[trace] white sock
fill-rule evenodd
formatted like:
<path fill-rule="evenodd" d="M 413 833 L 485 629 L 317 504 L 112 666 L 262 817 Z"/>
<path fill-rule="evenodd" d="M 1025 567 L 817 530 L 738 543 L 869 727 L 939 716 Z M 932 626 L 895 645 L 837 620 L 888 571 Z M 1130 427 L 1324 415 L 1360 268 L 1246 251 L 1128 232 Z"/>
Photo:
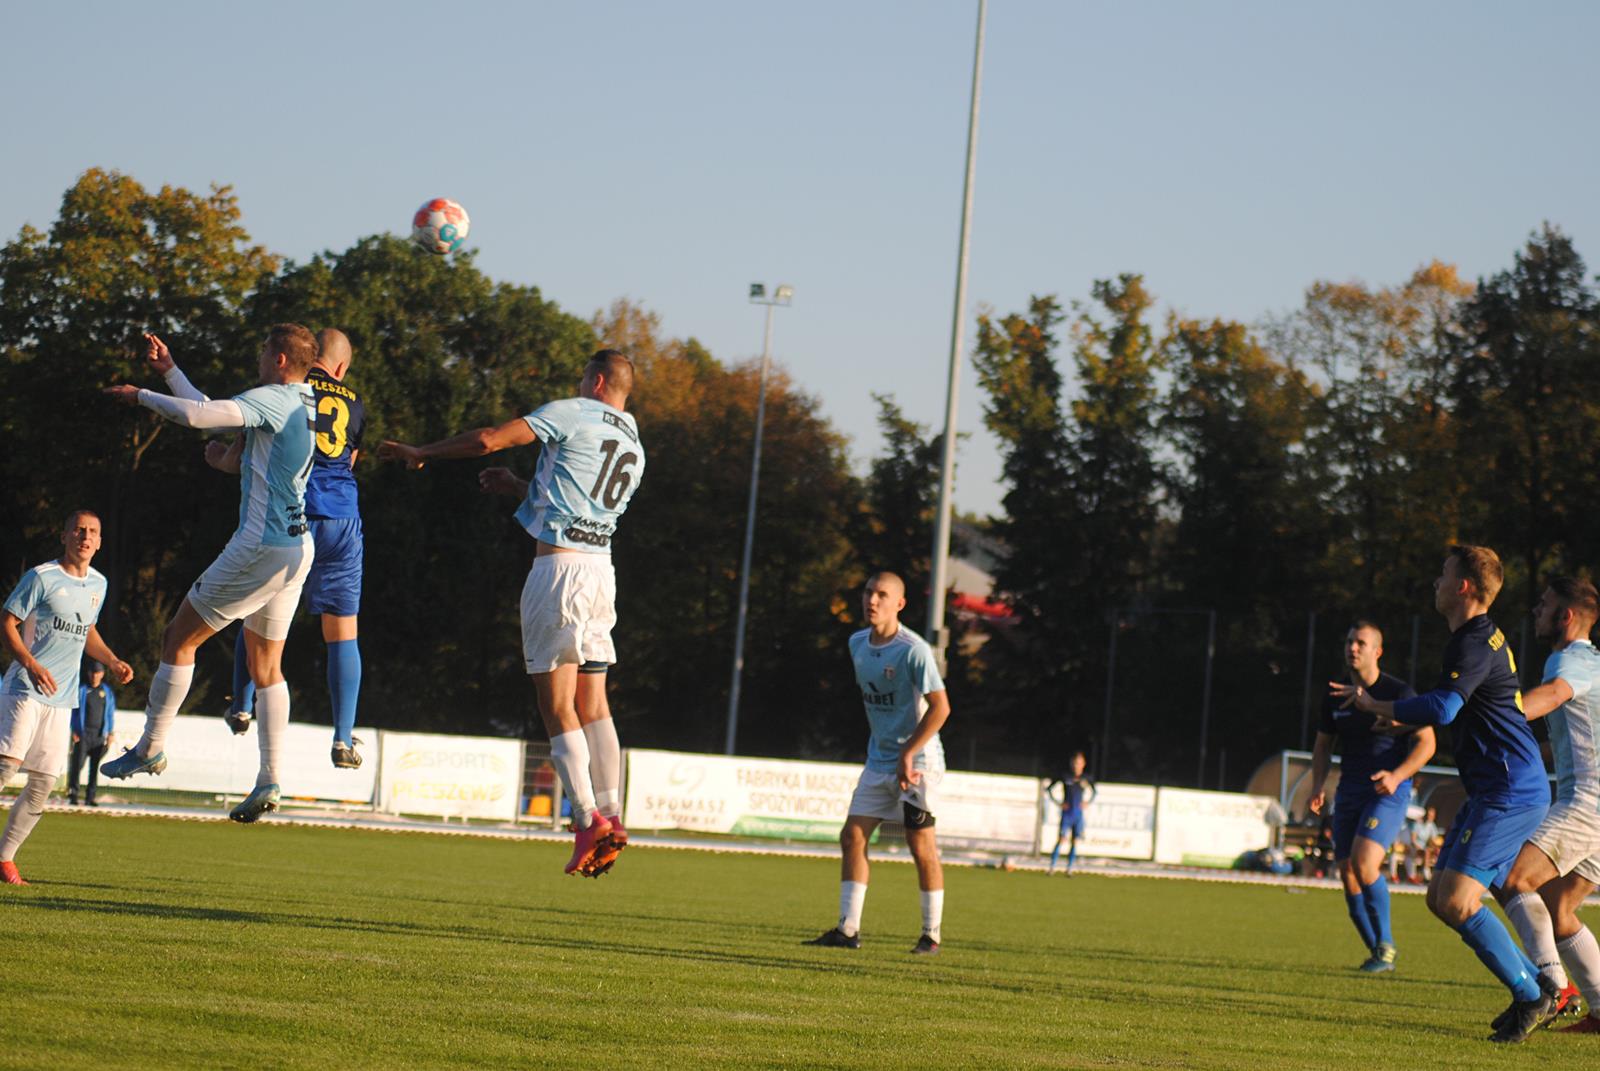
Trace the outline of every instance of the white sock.
<path fill-rule="evenodd" d="M 853 936 L 859 933 L 862 914 L 868 885 L 864 882 L 841 881 L 840 892 L 840 915 L 838 929 L 847 935 Z"/>
<path fill-rule="evenodd" d="M 1576 984 L 1584 997 L 1591 1017 L 1600 1018 L 1600 945 L 1591 931 L 1585 926 L 1581 926 L 1577 933 L 1557 943 L 1558 951 L 1570 967 Z"/>
<path fill-rule="evenodd" d="M 260 757 L 260 764 L 256 786 L 281 784 L 278 774 L 278 761 L 282 751 L 290 716 L 290 694 L 285 680 L 268 687 L 258 687 L 255 702 L 255 714 L 258 726 Z"/>
<path fill-rule="evenodd" d="M 1567 980 L 1556 945 L 1552 922 L 1547 906 L 1536 891 L 1516 895 L 1503 905 L 1503 909 L 1515 928 L 1524 948 L 1539 969 L 1539 973 L 1550 978 L 1560 988 L 1565 988 Z"/>
<path fill-rule="evenodd" d="M 575 730 L 551 736 L 551 759 L 561 780 L 565 792 L 571 803 L 575 826 L 580 829 L 589 827 L 596 809 L 594 791 L 589 772 L 590 760 L 589 750 L 585 734 L 580 730 Z"/>
<path fill-rule="evenodd" d="M 921 892 L 921 904 L 923 931 L 937 944 L 941 938 L 942 912 L 944 898 L 944 889 Z"/>
<path fill-rule="evenodd" d="M 162 662 L 152 677 L 148 695 L 146 713 L 147 717 L 146 726 L 135 752 L 146 759 L 163 750 L 167 734 L 190 688 L 194 673 L 193 664 L 179 666 Z"/>
<path fill-rule="evenodd" d="M 36 825 L 57 779 L 53 776 L 30 771 L 27 783 L 11 807 L 9 817 L 0 841 L 0 862 L 13 862 L 17 851 Z"/>
<path fill-rule="evenodd" d="M 620 815 L 621 747 L 613 720 L 607 717 L 581 727 L 588 747 L 589 757 L 588 765 L 596 808 L 599 813 L 609 818 Z"/>

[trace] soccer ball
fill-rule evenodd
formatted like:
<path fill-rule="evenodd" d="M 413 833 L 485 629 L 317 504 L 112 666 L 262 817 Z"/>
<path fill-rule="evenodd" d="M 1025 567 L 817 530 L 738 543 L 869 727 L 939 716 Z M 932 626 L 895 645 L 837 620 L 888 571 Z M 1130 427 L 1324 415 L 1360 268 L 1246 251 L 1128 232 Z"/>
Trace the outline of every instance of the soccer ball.
<path fill-rule="evenodd" d="M 411 236 L 413 243 L 426 252 L 441 255 L 456 251 L 464 242 L 469 232 L 470 222 L 467 212 L 458 202 L 442 198 L 435 198 L 424 203 L 414 214 Z"/>

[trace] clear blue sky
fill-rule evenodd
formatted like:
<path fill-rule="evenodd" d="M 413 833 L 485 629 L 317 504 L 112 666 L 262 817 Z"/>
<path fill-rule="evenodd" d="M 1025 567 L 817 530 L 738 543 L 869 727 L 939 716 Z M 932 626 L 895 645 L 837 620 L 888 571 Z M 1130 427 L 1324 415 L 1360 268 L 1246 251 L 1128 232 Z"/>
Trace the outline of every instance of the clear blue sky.
<path fill-rule="evenodd" d="M 382 230 L 402 231 L 421 199 L 449 195 L 469 207 L 480 266 L 494 278 L 533 285 L 580 316 L 629 295 L 661 313 L 668 334 L 697 337 L 726 361 L 759 351 L 762 311 L 744 303 L 749 281 L 793 283 L 796 304 L 778 314 L 776 354 L 866 459 L 879 449 L 869 391 L 891 392 L 923 424 L 942 422 L 976 0 L 531 3 L 18 3 L 7 4 L 8 53 L 0 75 L 9 128 L 0 182 L 0 236 L 52 221 L 62 192 L 90 165 L 122 170 L 149 186 L 233 184 L 255 240 L 298 261 Z M 1316 278 L 1395 283 L 1435 256 L 1473 277 L 1501 269 L 1541 220 L 1562 225 L 1594 263 L 1600 243 L 1600 153 L 1593 82 L 1600 4 L 1099 2 L 993 0 L 989 14 L 970 292 L 971 308 L 1021 309 L 1032 292 L 1084 298 L 1093 279 L 1138 270 L 1167 308 L 1247 320 L 1292 307 Z M 959 507 L 995 511 L 999 465 L 969 365 L 962 389 Z"/>

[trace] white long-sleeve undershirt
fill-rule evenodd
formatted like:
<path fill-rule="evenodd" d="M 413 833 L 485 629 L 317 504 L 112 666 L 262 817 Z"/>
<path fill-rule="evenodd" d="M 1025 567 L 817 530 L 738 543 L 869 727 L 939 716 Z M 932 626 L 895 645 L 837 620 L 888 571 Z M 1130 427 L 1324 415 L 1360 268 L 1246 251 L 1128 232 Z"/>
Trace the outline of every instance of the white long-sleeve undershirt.
<path fill-rule="evenodd" d="M 209 397 L 195 387 L 179 367 L 174 364 L 163 376 L 173 397 L 195 401 L 210 401 Z"/>
<path fill-rule="evenodd" d="M 138 402 L 166 419 L 183 426 L 201 430 L 243 428 L 245 424 L 244 413 L 233 399 L 201 400 L 164 395 L 145 389 L 139 389 Z"/>

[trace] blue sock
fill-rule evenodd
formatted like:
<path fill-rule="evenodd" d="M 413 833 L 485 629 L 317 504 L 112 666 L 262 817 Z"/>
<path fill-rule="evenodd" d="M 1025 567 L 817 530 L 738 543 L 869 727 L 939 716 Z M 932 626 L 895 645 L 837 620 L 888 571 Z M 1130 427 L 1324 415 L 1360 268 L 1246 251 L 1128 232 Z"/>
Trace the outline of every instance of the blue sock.
<path fill-rule="evenodd" d="M 1071 839 L 1068 856 L 1067 867 L 1069 873 L 1075 865 L 1077 846 L 1077 838 L 1075 834 Z"/>
<path fill-rule="evenodd" d="M 1061 845 L 1059 838 L 1052 851 L 1051 856 L 1050 867 L 1053 871 L 1059 860 Z"/>
<path fill-rule="evenodd" d="M 1379 944 L 1393 945 L 1393 940 L 1390 919 L 1390 895 L 1386 879 L 1381 874 L 1373 884 L 1364 887 L 1363 896 L 1367 915 L 1373 932 Z"/>
<path fill-rule="evenodd" d="M 327 675 L 330 698 L 335 724 L 334 739 L 348 746 L 352 746 L 362 671 L 361 657 L 357 639 L 328 642 L 327 649 Z"/>
<path fill-rule="evenodd" d="M 1345 898 L 1349 915 L 1359 934 L 1366 949 L 1370 950 L 1376 946 L 1377 940 L 1368 916 L 1363 894 L 1347 894 Z"/>
<path fill-rule="evenodd" d="M 1481 908 L 1456 929 L 1462 938 L 1491 972 L 1509 989 L 1517 1001 L 1535 1000 L 1540 994 L 1536 971 L 1498 918 L 1489 909 Z"/>
<path fill-rule="evenodd" d="M 249 672 L 245 641 L 245 629 L 241 624 L 236 639 L 232 671 L 233 681 L 232 700 L 230 706 L 230 713 L 250 713 L 253 709 L 256 688 Z"/>

